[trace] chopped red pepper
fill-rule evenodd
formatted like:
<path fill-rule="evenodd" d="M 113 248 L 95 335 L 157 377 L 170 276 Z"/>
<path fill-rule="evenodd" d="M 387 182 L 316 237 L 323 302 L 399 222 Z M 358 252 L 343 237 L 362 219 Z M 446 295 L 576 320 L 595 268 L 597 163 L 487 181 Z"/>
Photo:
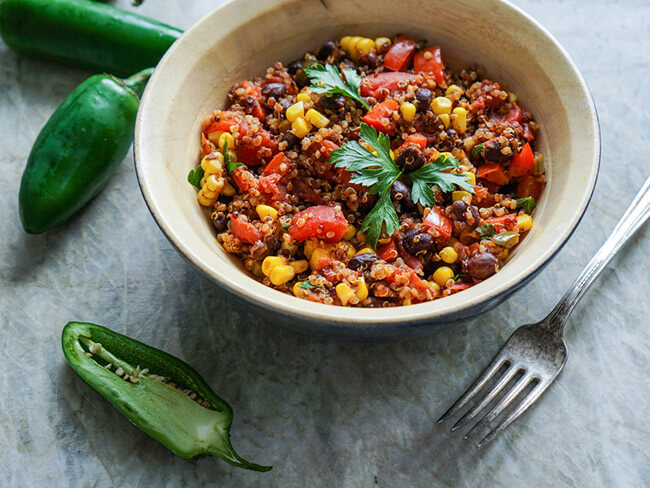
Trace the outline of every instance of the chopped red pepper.
<path fill-rule="evenodd" d="M 391 239 L 391 241 L 377 248 L 377 255 L 383 260 L 387 262 L 391 262 L 396 260 L 399 254 L 394 239 Z"/>
<path fill-rule="evenodd" d="M 253 244 L 261 240 L 261 235 L 257 228 L 252 224 L 243 220 L 239 217 L 235 215 L 230 215 L 231 229 L 232 234 L 243 242 L 250 244 Z"/>
<path fill-rule="evenodd" d="M 409 135 L 398 149 L 398 152 L 410 145 L 414 145 L 418 147 L 423 150 L 427 147 L 427 137 L 419 133 L 415 133 L 410 135 Z"/>
<path fill-rule="evenodd" d="M 398 110 L 399 106 L 398 102 L 392 99 L 388 99 L 383 102 L 375 105 L 371 109 L 362 119 L 365 123 L 379 131 L 391 135 L 395 135 L 395 127 L 392 118 L 393 113 Z M 385 126 L 382 123 L 382 119 L 389 119 L 389 125 Z"/>
<path fill-rule="evenodd" d="M 441 207 L 434 206 L 423 220 L 423 224 L 427 227 L 432 228 L 438 232 L 439 236 L 436 240 L 437 243 L 441 243 L 448 239 L 451 235 L 453 226 L 451 221 L 444 213 Z"/>
<path fill-rule="evenodd" d="M 406 71 L 411 65 L 415 53 L 417 42 L 411 38 L 406 36 L 400 36 L 389 49 L 384 58 L 384 68 L 390 71 Z"/>
<path fill-rule="evenodd" d="M 243 88 L 246 94 L 245 101 L 246 101 L 245 108 L 247 112 L 262 121 L 264 121 L 266 114 L 266 110 L 262 105 L 260 101 L 262 97 L 261 89 L 256 85 L 249 81 L 243 81 L 233 89 L 237 89 L 237 86 Z"/>
<path fill-rule="evenodd" d="M 500 186 L 508 183 L 510 179 L 503 165 L 498 163 L 486 163 L 479 167 L 477 171 L 477 176 L 480 178 L 496 184 Z"/>
<path fill-rule="evenodd" d="M 467 289 L 471 287 L 473 285 L 470 283 L 457 283 L 448 288 L 448 289 L 450 291 L 450 295 Z"/>
<path fill-rule="evenodd" d="M 444 68 L 442 60 L 440 47 L 433 47 L 416 52 L 414 58 L 414 71 L 417 73 L 424 73 L 433 75 L 436 83 L 440 84 L 445 81 Z"/>
<path fill-rule="evenodd" d="M 513 231 L 516 227 L 517 221 L 517 217 L 515 213 L 508 214 L 498 217 L 492 217 L 486 220 L 486 223 L 493 225 L 497 234 L 503 231 Z"/>
<path fill-rule="evenodd" d="M 254 188 L 258 188 L 258 181 L 256 177 L 249 171 L 243 166 L 239 166 L 233 170 L 232 175 L 231 175 L 234 182 L 240 192 L 245 192 L 249 191 Z"/>
<path fill-rule="evenodd" d="M 202 132 L 207 135 L 218 131 L 232 133 L 232 127 L 236 125 L 239 133 L 248 131 L 248 125 L 241 113 L 230 111 L 221 111 L 219 112 L 214 112 L 213 115 L 204 122 L 204 127 Z"/>
<path fill-rule="evenodd" d="M 514 156 L 510 164 L 509 171 L 510 176 L 515 177 L 532 174 L 533 170 L 534 158 L 533 152 L 529 143 L 526 143 L 518 154 Z"/>
<path fill-rule="evenodd" d="M 289 164 L 290 160 L 284 153 L 280 152 L 281 153 L 276 154 L 266 167 L 264 168 L 263 173 L 265 175 L 278 174 L 284 176 L 289 168 Z"/>
<path fill-rule="evenodd" d="M 335 243 L 340 241 L 348 229 L 348 222 L 341 211 L 332 206 L 319 205 L 310 207 L 294 215 L 292 222 L 288 230 L 291 237 L 295 240 L 301 242 L 314 237 L 321 239 L 327 243 Z"/>
<path fill-rule="evenodd" d="M 371 75 L 364 78 L 360 86 L 360 94 L 363 96 L 370 96 L 377 99 L 385 98 L 385 96 L 401 89 L 400 84 L 409 83 L 413 82 L 417 79 L 417 75 L 403 72 L 385 72 Z"/>
<path fill-rule="evenodd" d="M 520 178 L 518 185 L 516 193 L 518 198 L 524 198 L 529 196 L 533 198 L 536 202 L 539 200 L 544 185 L 542 183 L 538 182 L 537 178 L 531 175 L 526 175 Z"/>

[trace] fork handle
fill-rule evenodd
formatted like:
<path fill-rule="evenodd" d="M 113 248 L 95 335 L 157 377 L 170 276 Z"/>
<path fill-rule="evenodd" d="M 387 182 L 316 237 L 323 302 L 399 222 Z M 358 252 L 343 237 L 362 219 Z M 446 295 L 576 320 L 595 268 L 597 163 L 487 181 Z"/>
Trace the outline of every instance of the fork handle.
<path fill-rule="evenodd" d="M 650 176 L 645 182 L 607 240 L 595 255 L 549 315 L 545 321 L 551 330 L 559 335 L 562 334 L 568 317 L 578 302 L 590 286 L 612 258 L 650 216 Z"/>

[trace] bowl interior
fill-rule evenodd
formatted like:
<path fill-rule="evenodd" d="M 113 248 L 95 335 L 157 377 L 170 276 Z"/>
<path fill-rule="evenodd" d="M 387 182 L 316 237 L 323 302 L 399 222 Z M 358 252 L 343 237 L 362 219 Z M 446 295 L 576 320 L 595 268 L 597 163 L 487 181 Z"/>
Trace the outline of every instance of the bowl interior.
<path fill-rule="evenodd" d="M 577 224 L 591 196 L 598 170 L 599 136 L 594 106 L 583 80 L 563 49 L 534 21 L 509 4 L 495 0 L 413 0 L 398 2 L 383 0 L 349 2 L 345 0 L 264 0 L 256 2 L 231 1 L 208 15 L 179 40 L 160 63 L 144 94 L 136 128 L 136 168 L 145 199 L 162 230 L 186 257 L 215 280 L 261 306 L 311 319 L 379 327 L 384 323 L 438 319 L 498 297 L 522 282 L 553 256 Z M 382 310 L 329 306 L 300 300 L 268 288 L 246 274 L 239 261 L 219 246 L 205 212 L 196 203 L 196 190 L 186 182 L 187 173 L 199 163 L 198 144 L 202 119 L 215 109 L 223 108 L 229 87 L 240 80 L 263 75 L 265 68 L 277 61 L 289 62 L 328 40 L 347 35 L 392 36 L 400 31 L 442 47 L 444 61 L 454 69 L 478 64 L 483 74 L 517 94 L 521 105 L 532 113 L 541 127 L 536 148 L 544 152 L 548 183 L 534 216 L 535 226 L 499 273 L 469 290 L 434 302 Z"/>

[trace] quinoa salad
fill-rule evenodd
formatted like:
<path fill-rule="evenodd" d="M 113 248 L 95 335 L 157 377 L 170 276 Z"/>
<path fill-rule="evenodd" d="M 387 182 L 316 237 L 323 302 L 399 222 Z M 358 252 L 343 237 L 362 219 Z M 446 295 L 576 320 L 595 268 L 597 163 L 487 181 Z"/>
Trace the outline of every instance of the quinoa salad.
<path fill-rule="evenodd" d="M 240 82 L 229 90 L 227 106 L 208 115 L 202 125 L 199 165 L 187 178 L 197 189 L 198 204 L 209 209 L 218 244 L 239 258 L 250 274 L 265 285 L 306 300 L 341 306 L 384 307 L 422 303 L 463 291 L 497 273 L 534 224 L 531 215 L 546 183 L 541 153 L 534 151 L 537 127 L 532 116 L 518 104 L 516 95 L 481 75 L 475 66 L 455 72 L 445 66 L 441 49 L 401 34 L 391 39 L 348 36 L 327 43 L 286 66 L 277 61 L 262 77 Z"/>

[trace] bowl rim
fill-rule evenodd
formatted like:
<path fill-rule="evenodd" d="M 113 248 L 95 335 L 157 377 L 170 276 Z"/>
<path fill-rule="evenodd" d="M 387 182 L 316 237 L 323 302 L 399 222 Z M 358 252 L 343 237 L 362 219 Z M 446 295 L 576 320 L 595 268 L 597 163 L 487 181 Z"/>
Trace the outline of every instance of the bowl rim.
<path fill-rule="evenodd" d="M 524 268 L 509 281 L 485 290 L 469 302 L 460 302 L 458 294 L 439 300 L 412 305 L 377 309 L 365 307 L 343 307 L 310 302 L 310 307 L 301 307 L 305 301 L 267 286 L 268 294 L 253 293 L 244 285 L 228 280 L 226 274 L 209 266 L 195 253 L 183 243 L 158 211 L 142 173 L 142 161 L 139 150 L 144 114 L 151 92 L 149 86 L 154 85 L 162 67 L 190 34 L 198 29 L 220 11 L 237 0 L 229 0 L 207 13 L 175 42 L 160 61 L 143 94 L 137 116 L 133 149 L 136 177 L 145 203 L 158 227 L 180 254 L 219 285 L 238 296 L 263 308 L 290 317 L 299 317 L 319 323 L 326 323 L 332 334 L 337 334 L 336 329 L 348 329 L 352 326 L 362 326 L 365 332 L 387 328 L 397 323 L 410 323 L 439 322 L 456 317 L 469 310 L 480 310 L 469 315 L 480 313 L 481 306 L 507 296 L 527 283 L 555 257 L 571 237 L 582 220 L 593 196 L 600 170 L 602 144 L 599 118 L 592 94 L 580 71 L 566 50 L 548 30 L 529 14 L 508 0 L 495 0 L 525 19 L 549 41 L 554 45 L 578 83 L 580 90 L 588 101 L 588 120 L 593 132 L 593 156 L 590 167 L 596 170 L 589 173 L 590 181 L 581 202 L 581 208 L 573 214 L 572 221 L 560 238 L 555 241 L 542 258 Z M 432 302 L 440 305 L 438 310 L 426 309 Z"/>

